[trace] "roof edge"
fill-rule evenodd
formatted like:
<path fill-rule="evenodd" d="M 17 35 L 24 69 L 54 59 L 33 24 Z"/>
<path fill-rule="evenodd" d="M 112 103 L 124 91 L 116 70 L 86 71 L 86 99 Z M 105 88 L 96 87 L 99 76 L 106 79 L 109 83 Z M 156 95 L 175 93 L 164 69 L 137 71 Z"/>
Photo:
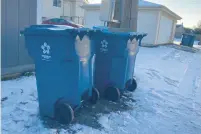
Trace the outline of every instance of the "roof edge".
<path fill-rule="evenodd" d="M 154 6 L 156 7 L 150 6 L 140 6 L 137 8 L 142 9 L 155 9 L 162 10 L 166 12 L 178 20 L 181 20 L 183 18 L 181 17 L 175 13 L 165 6 L 161 5 L 157 6 Z M 82 6 L 80 6 L 84 9 L 96 9 L 96 10 L 100 9 L 100 5 L 102 4 L 85 4 Z"/>
<path fill-rule="evenodd" d="M 172 16 L 178 20 L 181 20 L 183 18 L 181 17 L 166 7 L 165 6 L 161 6 L 159 7 L 139 7 L 139 9 L 144 10 L 161 10 L 167 13 L 171 16 Z"/>
<path fill-rule="evenodd" d="M 163 11 L 167 12 L 169 14 L 174 17 L 178 20 L 181 20 L 183 18 L 181 17 L 175 13 L 165 6 L 162 6 Z"/>

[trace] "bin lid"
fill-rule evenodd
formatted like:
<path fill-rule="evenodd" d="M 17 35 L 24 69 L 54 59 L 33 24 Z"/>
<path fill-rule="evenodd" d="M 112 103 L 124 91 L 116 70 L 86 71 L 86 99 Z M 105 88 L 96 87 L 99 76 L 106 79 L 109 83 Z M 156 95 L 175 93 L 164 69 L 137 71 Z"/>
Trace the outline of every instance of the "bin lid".
<path fill-rule="evenodd" d="M 132 40 L 133 38 L 140 39 L 144 37 L 148 35 L 145 33 L 133 32 L 132 30 L 124 28 L 110 28 L 103 26 L 94 26 L 93 29 L 100 31 L 106 34 L 116 35 L 125 36 L 129 36 Z"/>
<path fill-rule="evenodd" d="M 195 35 L 191 33 L 184 33 L 181 35 L 186 36 L 190 36 L 195 37 Z"/>
<path fill-rule="evenodd" d="M 79 35 L 83 36 L 89 32 L 92 31 L 88 28 L 74 28 L 69 26 L 59 25 L 31 25 L 30 27 L 26 28 L 25 29 L 25 30 L 21 32 L 21 34 L 30 35 L 50 35 L 54 34 L 65 35 L 70 33 L 71 34 L 75 33 L 78 34 L 79 32 Z"/>

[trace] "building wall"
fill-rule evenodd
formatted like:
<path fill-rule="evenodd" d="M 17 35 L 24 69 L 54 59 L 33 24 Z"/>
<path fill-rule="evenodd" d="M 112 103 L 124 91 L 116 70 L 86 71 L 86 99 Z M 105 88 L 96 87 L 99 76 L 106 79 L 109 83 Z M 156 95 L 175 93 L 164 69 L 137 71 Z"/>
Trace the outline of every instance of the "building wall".
<path fill-rule="evenodd" d="M 75 16 L 80 16 L 84 17 L 84 9 L 80 7 L 84 4 L 83 0 L 77 0 L 76 3 L 75 8 L 76 8 L 75 12 Z"/>
<path fill-rule="evenodd" d="M 84 15 L 84 26 L 90 28 L 92 28 L 94 25 L 99 26 L 103 26 L 103 22 L 101 22 L 99 18 L 100 14 L 100 10 L 98 9 L 88 9 L 90 10 L 85 10 Z"/>
<path fill-rule="evenodd" d="M 42 15 L 43 17 L 42 8 L 43 8 L 42 5 L 43 1 L 41 0 L 37 0 L 37 24 L 41 24 L 42 22 Z"/>
<path fill-rule="evenodd" d="M 1 9 L 2 13 L 1 24 L 2 28 L 1 35 L 1 63 L 2 63 L 1 67 L 2 75 L 4 75 L 12 73 L 19 73 L 19 72 L 27 70 L 32 69 L 33 62 L 31 58 L 29 57 L 28 52 L 25 46 L 24 37 L 25 36 L 20 36 L 20 31 L 24 30 L 24 28 L 37 23 L 37 1 L 19 0 L 14 0 L 16 1 L 10 0 L 1 0 L 2 4 Z"/>
<path fill-rule="evenodd" d="M 172 18 L 174 17 L 172 17 L 165 12 L 163 11 L 161 11 L 160 18 L 159 27 L 158 38 L 156 42 L 156 44 L 172 43 L 173 41 L 175 30 L 174 30 L 176 25 L 175 24 L 175 20 Z"/>
<path fill-rule="evenodd" d="M 195 39 L 199 41 L 201 41 L 201 34 L 197 34 L 196 36 L 195 34 L 196 38 Z"/>
<path fill-rule="evenodd" d="M 63 6 L 62 16 L 72 16 L 74 11 L 73 4 L 72 2 L 68 1 L 64 1 L 62 6 Z"/>
<path fill-rule="evenodd" d="M 183 25 L 182 25 L 178 27 L 176 27 L 175 34 L 176 39 L 177 38 L 181 38 L 183 33 L 185 33 L 185 31 Z"/>
<path fill-rule="evenodd" d="M 84 4 L 83 0 L 61 0 L 61 7 L 57 7 L 53 6 L 53 0 L 42 0 L 42 16 L 44 19 L 53 18 L 57 18 L 61 17 L 67 19 L 69 19 L 75 22 L 76 23 L 83 24 L 84 13 L 84 9 L 83 9 L 80 7 Z"/>
<path fill-rule="evenodd" d="M 176 27 L 176 31 L 180 33 L 184 33 L 184 27 L 182 25 L 177 28 Z"/>
<path fill-rule="evenodd" d="M 53 0 L 42 0 L 41 5 L 42 3 L 42 17 L 52 18 L 56 17 L 60 17 L 62 15 L 63 11 L 62 5 L 61 7 L 57 7 L 53 6 Z M 63 6 L 63 2 L 62 0 L 62 4 Z"/>
<path fill-rule="evenodd" d="M 173 21 L 173 26 L 172 30 L 173 28 L 172 35 L 170 41 L 172 44 L 174 41 L 174 40 L 176 32 L 176 27 L 177 21 Z"/>
<path fill-rule="evenodd" d="M 147 10 L 141 9 L 140 11 L 139 9 L 138 18 L 138 22 L 137 31 L 140 32 L 146 33 L 148 34 L 147 37 L 145 37 L 142 41 L 142 43 L 151 44 L 155 44 L 157 30 L 158 18 L 158 11 L 156 10 Z"/>
<path fill-rule="evenodd" d="M 75 22 L 79 24 L 82 24 L 83 26 L 84 22 L 84 9 L 80 7 L 83 6 L 84 3 L 83 0 L 76 0 L 75 7 L 75 14 L 73 20 Z"/>
<path fill-rule="evenodd" d="M 174 41 L 175 36 L 176 32 L 177 19 L 173 17 L 166 13 L 165 12 L 166 16 L 170 17 L 168 18 L 172 20 L 172 28 L 170 40 L 170 43 L 173 43 Z"/>
<path fill-rule="evenodd" d="M 67 16 L 80 16 L 84 17 L 84 9 L 81 8 L 81 7 L 84 3 L 84 1 L 82 0 L 61 0 L 63 1 L 62 4 L 63 8 L 62 15 Z"/>
<path fill-rule="evenodd" d="M 138 22 L 137 31 L 139 32 L 148 33 L 148 36 L 143 39 L 142 42 L 143 43 L 153 44 L 155 43 L 155 39 L 156 35 L 157 27 L 158 11 L 157 10 L 149 11 L 141 9 L 138 14 Z M 102 26 L 104 25 L 103 22 L 101 22 L 99 18 L 100 14 L 100 10 L 99 8 L 97 9 L 87 9 L 85 10 L 84 21 L 85 21 L 84 25 L 87 27 L 91 28 L 95 25 L 98 26 Z M 150 21 L 147 21 L 148 20 Z"/>

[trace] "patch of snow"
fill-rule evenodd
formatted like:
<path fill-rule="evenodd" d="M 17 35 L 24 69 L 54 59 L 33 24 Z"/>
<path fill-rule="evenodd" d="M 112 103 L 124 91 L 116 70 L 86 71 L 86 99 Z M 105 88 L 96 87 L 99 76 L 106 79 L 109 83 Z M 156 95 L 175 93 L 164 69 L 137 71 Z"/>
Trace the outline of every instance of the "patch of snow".
<path fill-rule="evenodd" d="M 180 45 L 178 44 L 180 44 L 182 39 L 180 38 L 174 38 L 174 39 L 173 43 L 176 44 Z"/>
<path fill-rule="evenodd" d="M 194 45 L 195 48 L 200 49 L 201 49 L 201 45 Z"/>
<path fill-rule="evenodd" d="M 36 80 L 34 76 L 21 78 L 2 82 L 2 98 L 8 97 L 2 103 L 2 133 L 7 134 L 54 134 L 58 133 L 63 134 L 67 133 L 84 134 L 154 134 L 158 133 L 169 134 L 175 133 L 176 134 L 197 134 L 201 132 L 201 56 L 201 52 L 194 53 L 183 51 L 169 47 L 161 46 L 162 47 L 151 48 L 141 47 L 137 56 L 135 72 L 135 76 L 137 80 L 138 87 L 134 93 L 128 93 L 121 98 L 119 106 L 125 100 L 122 110 L 118 109 L 109 112 L 92 114 L 93 116 L 97 115 L 97 123 L 102 127 L 98 128 L 90 126 L 84 122 L 81 123 L 77 122 L 71 125 L 67 128 L 63 127 L 58 129 L 46 127 L 43 122 L 39 117 L 37 95 Z M 91 110 L 92 112 L 100 105 L 96 105 Z M 108 107 L 106 107 L 100 110 L 108 111 Z M 126 109 L 125 105 L 127 105 L 131 108 Z M 118 106 L 118 103 L 113 104 Z M 104 105 L 109 105 L 109 101 L 108 103 Z"/>

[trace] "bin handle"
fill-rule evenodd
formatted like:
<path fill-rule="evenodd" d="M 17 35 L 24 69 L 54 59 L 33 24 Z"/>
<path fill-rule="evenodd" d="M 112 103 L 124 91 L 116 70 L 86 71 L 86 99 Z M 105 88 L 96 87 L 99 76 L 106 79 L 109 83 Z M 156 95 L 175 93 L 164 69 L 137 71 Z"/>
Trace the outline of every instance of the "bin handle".
<path fill-rule="evenodd" d="M 20 36 L 24 35 L 24 31 L 20 31 Z"/>

